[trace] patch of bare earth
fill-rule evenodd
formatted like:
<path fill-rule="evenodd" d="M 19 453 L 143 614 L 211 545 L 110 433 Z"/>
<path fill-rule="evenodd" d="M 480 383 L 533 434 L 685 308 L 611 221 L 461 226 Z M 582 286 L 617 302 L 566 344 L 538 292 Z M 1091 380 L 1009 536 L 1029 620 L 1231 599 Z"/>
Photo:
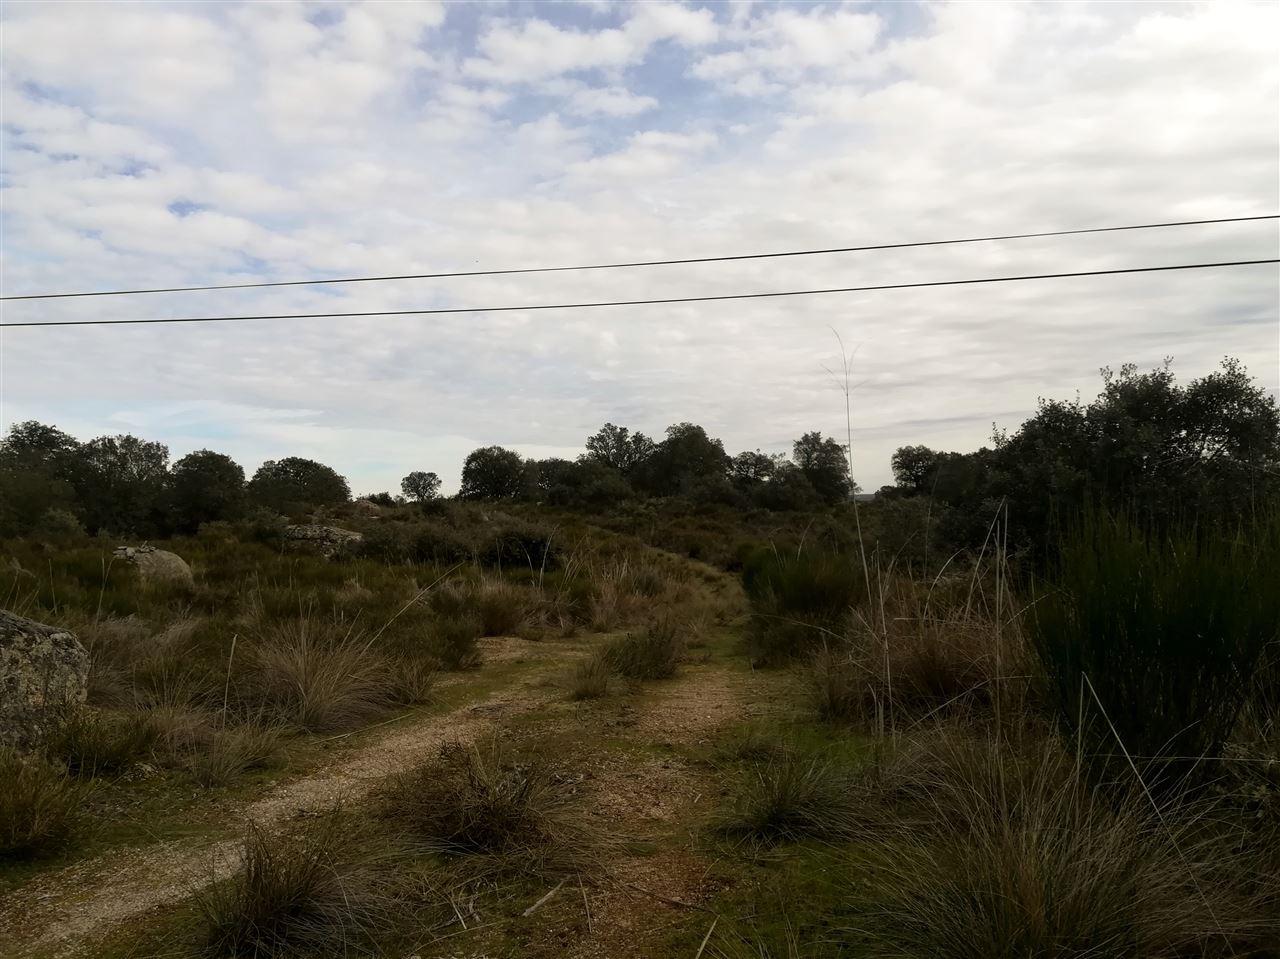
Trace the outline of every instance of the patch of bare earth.
<path fill-rule="evenodd" d="M 93 943 L 120 924 L 189 896 L 195 889 L 231 875 L 238 866 L 239 839 L 206 842 L 170 841 L 141 848 L 120 849 L 36 878 L 0 901 L 0 957 L 93 955 Z M 445 741 L 469 741 L 485 734 L 508 718 L 535 710 L 553 694 L 543 681 L 544 669 L 520 677 L 519 684 L 476 703 L 425 718 L 407 717 L 371 734 L 373 741 L 353 752 L 342 754 L 324 767 L 298 779 L 277 785 L 263 796 L 227 813 L 228 823 L 253 823 L 266 828 L 367 796 L 386 776 L 431 757 Z M 550 660 L 556 652 L 555 644 L 531 644 L 506 639 L 485 641 L 485 657 L 490 663 L 514 659 Z"/>

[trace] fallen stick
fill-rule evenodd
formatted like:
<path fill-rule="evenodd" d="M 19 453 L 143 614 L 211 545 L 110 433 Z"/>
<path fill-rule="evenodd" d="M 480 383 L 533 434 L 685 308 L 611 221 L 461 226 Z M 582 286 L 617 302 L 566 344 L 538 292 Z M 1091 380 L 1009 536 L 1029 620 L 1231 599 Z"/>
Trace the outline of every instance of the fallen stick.
<path fill-rule="evenodd" d="M 521 917 L 527 917 L 533 913 L 554 896 L 554 894 L 565 884 L 563 879 L 559 883 L 523 912 Z"/>

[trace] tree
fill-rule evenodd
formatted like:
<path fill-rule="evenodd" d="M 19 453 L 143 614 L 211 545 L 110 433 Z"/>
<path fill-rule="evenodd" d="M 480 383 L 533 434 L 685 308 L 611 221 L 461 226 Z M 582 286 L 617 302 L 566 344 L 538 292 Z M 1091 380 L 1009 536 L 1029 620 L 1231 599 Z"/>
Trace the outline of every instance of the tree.
<path fill-rule="evenodd" d="M 200 450 L 186 455 L 174 463 L 170 472 L 169 497 L 174 528 L 182 532 L 195 532 L 203 522 L 238 519 L 243 513 L 246 499 L 244 470 L 227 455 L 208 450 Z"/>
<path fill-rule="evenodd" d="M 732 459 L 729 469 L 730 476 L 735 486 L 741 491 L 749 493 L 770 479 L 786 457 L 769 455 L 755 449 L 755 451 L 743 451 Z"/>
<path fill-rule="evenodd" d="M 164 527 L 163 505 L 168 483 L 168 448 L 161 443 L 146 441 L 131 435 L 124 434 L 96 438 L 82 445 L 73 470 L 72 480 L 88 531 L 92 533 L 104 530 L 119 534 L 154 535 Z"/>
<path fill-rule="evenodd" d="M 299 457 L 287 457 L 277 461 L 267 460 L 255 473 L 248 486 L 249 493 L 254 502 L 279 512 L 287 512 L 314 507 L 347 503 L 351 497 L 347 481 L 332 468 L 313 460 Z"/>
<path fill-rule="evenodd" d="M 435 472 L 414 471 L 405 476 L 401 483 L 401 490 L 407 498 L 415 502 L 424 503 L 438 498 L 441 481 Z"/>
<path fill-rule="evenodd" d="M 845 500 L 855 488 L 850 478 L 846 448 L 831 437 L 824 439 L 819 431 L 803 434 L 794 444 L 793 458 L 796 464 L 808 479 L 821 498 L 828 503 L 835 503 Z"/>
<path fill-rule="evenodd" d="M 459 495 L 464 498 L 479 499 L 515 499 L 521 496 L 526 486 L 525 462 L 517 452 L 497 446 L 490 446 L 473 450 L 464 461 Z"/>
<path fill-rule="evenodd" d="M 583 458 L 598 462 L 615 470 L 624 476 L 628 474 L 651 455 L 655 448 L 654 442 L 642 432 L 631 433 L 628 428 L 606 423 L 597 433 L 587 439 L 585 446 L 587 451 Z"/>
<path fill-rule="evenodd" d="M 897 486 L 901 489 L 916 493 L 928 493 L 938 465 L 939 454 L 925 445 L 899 447 L 891 457 L 891 466 Z"/>
<path fill-rule="evenodd" d="M 682 493 L 709 478 L 726 476 L 730 461 L 721 441 L 710 437 L 701 426 L 686 422 L 669 426 L 665 438 L 636 469 L 637 482 L 645 489 L 657 495 L 673 495 Z"/>
<path fill-rule="evenodd" d="M 800 511 L 813 509 L 820 504 L 821 499 L 808 478 L 798 466 L 788 461 L 780 463 L 767 482 L 763 483 L 755 493 L 753 498 L 761 506 L 767 509 L 778 511 L 792 510 Z"/>
<path fill-rule="evenodd" d="M 75 493 L 71 480 L 81 445 L 74 438 L 52 426 L 33 421 L 13 425 L 0 446 L 0 534 L 27 534 L 41 522 L 41 518 L 51 510 L 70 511 L 75 505 Z"/>

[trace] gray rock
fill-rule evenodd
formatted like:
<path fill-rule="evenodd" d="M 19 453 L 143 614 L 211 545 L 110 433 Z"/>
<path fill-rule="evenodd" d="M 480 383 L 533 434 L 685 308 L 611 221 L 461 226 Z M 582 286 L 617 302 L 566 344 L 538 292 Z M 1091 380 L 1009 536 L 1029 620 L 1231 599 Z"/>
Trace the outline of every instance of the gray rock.
<path fill-rule="evenodd" d="M 358 532 L 341 528 L 316 524 L 288 525 L 285 530 L 285 540 L 294 545 L 315 548 L 330 558 L 347 550 L 363 541 L 363 535 Z"/>
<path fill-rule="evenodd" d="M 113 555 L 117 558 L 124 559 L 136 567 L 144 581 L 153 582 L 175 582 L 191 586 L 195 585 L 191 567 L 179 555 L 148 545 L 136 547 L 124 546 L 116 549 Z"/>
<path fill-rule="evenodd" d="M 42 624 L 0 609 L 0 744 L 25 749 L 33 748 L 60 720 L 67 711 L 84 702 L 87 694 L 89 663 L 88 654 L 72 633 L 61 628 Z"/>

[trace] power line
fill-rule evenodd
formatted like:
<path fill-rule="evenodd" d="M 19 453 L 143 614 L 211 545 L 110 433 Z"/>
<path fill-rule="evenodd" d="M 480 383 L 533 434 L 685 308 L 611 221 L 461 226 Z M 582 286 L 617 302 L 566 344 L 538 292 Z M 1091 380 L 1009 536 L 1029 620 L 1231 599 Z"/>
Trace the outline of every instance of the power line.
<path fill-rule="evenodd" d="M 1001 277 L 991 277 L 836 288 L 624 300 L 515 305 L 487 307 L 460 307 L 427 309 L 190 317 L 32 321 L 0 323 L 0 328 L 72 326 L 94 326 L 183 323 L 235 322 L 264 320 L 343 318 L 505 312 L 515 312 L 745 300 L 788 297 L 1027 281 L 1233 267 L 1280 263 L 1280 258 L 1238 261 L 1213 262 Z"/>
<path fill-rule="evenodd" d="M 0 296 L 0 300 L 26 300 L 212 291 L 429 279 L 602 270 L 779 258 L 964 244 L 1010 240 L 1142 230 L 1280 219 L 1280 214 L 1180 221 L 990 236 L 762 253 L 557 266 L 335 278 L 159 288 L 80 292 L 65 292 Z"/>

